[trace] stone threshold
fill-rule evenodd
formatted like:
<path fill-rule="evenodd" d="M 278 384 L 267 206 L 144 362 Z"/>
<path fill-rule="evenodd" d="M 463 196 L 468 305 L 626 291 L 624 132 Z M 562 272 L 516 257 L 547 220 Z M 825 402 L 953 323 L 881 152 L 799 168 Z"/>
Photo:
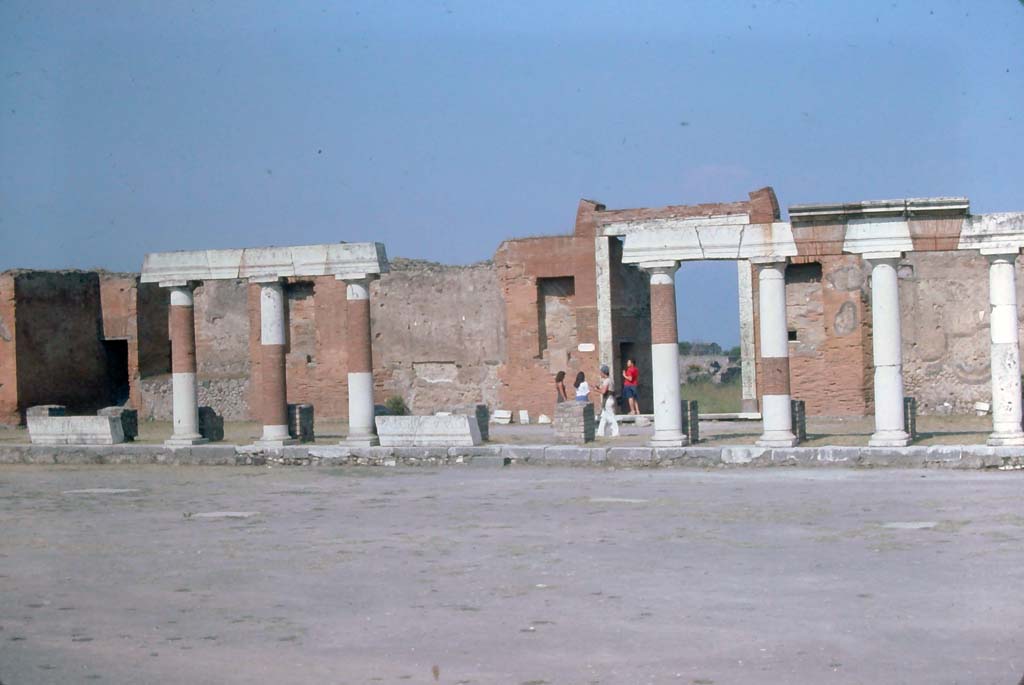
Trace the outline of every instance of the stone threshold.
<path fill-rule="evenodd" d="M 546 466 L 648 468 L 815 467 L 882 468 L 930 468 L 1024 470 L 1024 448 L 973 445 L 913 446 L 898 448 L 839 446 L 768 448 L 752 446 L 693 446 L 678 448 L 546 445 L 490 445 L 474 447 L 394 447 L 294 446 L 262 449 L 251 445 L 211 444 L 172 448 L 161 445 L 122 444 L 101 446 L 0 445 L 0 464 L 127 464 L 202 465 L 381 466 L 385 467 L 458 465 L 497 467 L 517 465 Z"/>

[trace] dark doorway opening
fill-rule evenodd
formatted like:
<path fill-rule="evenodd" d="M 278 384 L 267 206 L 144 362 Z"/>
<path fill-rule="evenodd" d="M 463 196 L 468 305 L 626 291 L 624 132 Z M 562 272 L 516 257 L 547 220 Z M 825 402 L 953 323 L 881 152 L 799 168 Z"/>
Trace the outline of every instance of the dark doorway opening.
<path fill-rule="evenodd" d="M 128 364 L 128 340 L 104 340 L 103 345 L 106 361 L 109 401 L 111 405 L 123 405 L 127 403 L 130 393 L 130 378 Z"/>

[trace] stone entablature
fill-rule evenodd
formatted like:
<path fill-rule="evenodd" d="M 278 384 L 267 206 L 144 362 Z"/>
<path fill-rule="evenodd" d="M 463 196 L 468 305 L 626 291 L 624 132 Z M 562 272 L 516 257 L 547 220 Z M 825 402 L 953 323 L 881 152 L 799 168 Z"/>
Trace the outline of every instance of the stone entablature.
<path fill-rule="evenodd" d="M 231 279 L 276 279 L 299 276 L 308 277 L 333 275 L 339 280 L 366 278 L 388 272 L 388 263 L 383 243 L 333 243 L 326 244 L 284 247 L 269 247 L 152 253 L 145 256 L 142 272 L 141 281 L 163 283 Z"/>
<path fill-rule="evenodd" d="M 369 283 L 390 269 L 382 243 L 339 243 L 314 245 L 154 253 L 146 255 L 140 280 L 169 288 L 172 355 L 173 434 L 166 444 L 178 447 L 206 442 L 199 429 L 195 324 L 193 288 L 198 281 L 244 279 L 259 285 L 259 414 L 263 433 L 257 444 L 266 447 L 280 447 L 295 442 L 288 429 L 287 382 L 288 310 L 282 281 L 287 278 L 331 276 L 346 283 L 349 417 L 348 442 L 363 445 L 379 444 L 375 432 L 369 294 Z"/>
<path fill-rule="evenodd" d="M 673 380 L 655 388 L 655 436 L 677 434 L 681 423 L 673 407 L 679 403 L 674 354 L 657 355 L 659 318 L 654 295 L 655 289 L 674 292 L 674 274 L 681 262 L 710 259 L 747 260 L 758 269 L 760 364 L 763 429 L 760 445 L 777 447 L 790 446 L 795 442 L 792 428 L 785 272 L 790 260 L 858 255 L 870 265 L 872 354 L 875 431 L 869 444 L 880 447 L 902 447 L 911 439 L 904 428 L 904 397 L 898 263 L 909 252 L 976 250 L 989 258 L 991 369 L 993 404 L 993 431 L 988 442 L 993 445 L 1024 445 L 1019 352 L 1019 320 L 1016 300 L 1015 261 L 1024 244 L 1024 212 L 971 216 L 966 197 L 939 197 L 795 206 L 790 209 L 791 222 L 763 221 L 752 212 L 680 217 L 672 208 L 634 210 L 634 215 L 598 216 L 595 226 L 609 235 L 624 236 L 623 263 L 633 264 L 651 273 L 652 329 L 655 375 Z M 664 297 L 663 314 L 667 317 L 669 299 Z"/>

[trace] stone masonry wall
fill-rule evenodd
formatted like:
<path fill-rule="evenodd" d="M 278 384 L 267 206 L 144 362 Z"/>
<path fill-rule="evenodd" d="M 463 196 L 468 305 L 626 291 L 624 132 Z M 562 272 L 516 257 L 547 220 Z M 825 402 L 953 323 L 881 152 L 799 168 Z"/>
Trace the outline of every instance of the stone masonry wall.
<path fill-rule="evenodd" d="M 506 357 L 506 330 L 505 315 L 495 264 L 486 262 L 465 266 L 450 266 L 429 262 L 397 258 L 391 262 L 391 272 L 372 284 L 371 291 L 371 320 L 376 401 L 381 402 L 392 396 L 401 396 L 416 415 L 447 411 L 472 414 L 477 403 L 485 403 L 493 409 L 498 404 L 499 370 Z"/>
<path fill-rule="evenodd" d="M 972 252 L 909 253 L 899 267 L 905 393 L 917 398 L 919 413 L 926 414 L 970 413 L 975 402 L 991 402 L 988 278 L 988 261 L 983 255 Z M 1019 316 L 1024 315 L 1021 308 L 1024 303 L 1024 268 L 1018 260 L 1017 271 L 1017 295 Z"/>

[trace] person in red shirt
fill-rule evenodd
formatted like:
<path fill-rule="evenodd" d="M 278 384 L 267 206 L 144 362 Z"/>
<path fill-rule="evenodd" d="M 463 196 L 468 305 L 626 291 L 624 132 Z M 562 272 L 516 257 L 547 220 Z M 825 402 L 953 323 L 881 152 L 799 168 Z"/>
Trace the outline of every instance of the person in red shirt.
<path fill-rule="evenodd" d="M 623 396 L 628 400 L 629 408 L 629 413 L 635 415 L 639 415 L 638 404 L 638 389 L 639 371 L 632 359 L 627 359 L 627 367 L 622 371 L 623 379 Z"/>

